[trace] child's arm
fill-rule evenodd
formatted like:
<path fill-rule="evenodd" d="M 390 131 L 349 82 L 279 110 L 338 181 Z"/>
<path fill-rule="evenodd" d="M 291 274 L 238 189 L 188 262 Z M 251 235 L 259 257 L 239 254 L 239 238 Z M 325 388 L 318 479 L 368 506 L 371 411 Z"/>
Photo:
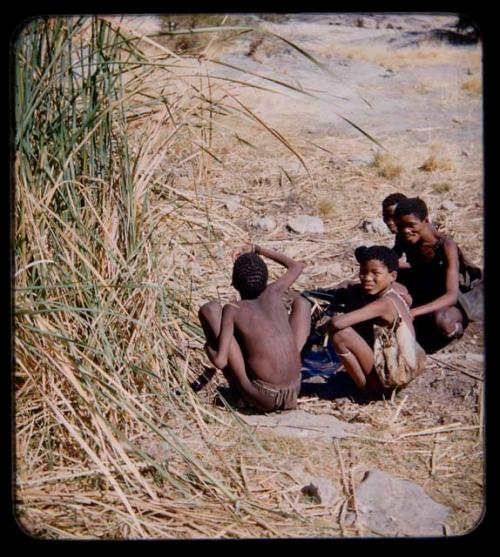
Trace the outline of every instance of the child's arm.
<path fill-rule="evenodd" d="M 410 268 L 410 265 L 403 256 L 405 253 L 405 244 L 403 239 L 399 233 L 396 236 L 394 245 L 392 248 L 398 255 L 398 265 L 400 269 L 405 268 Z"/>
<path fill-rule="evenodd" d="M 219 369 L 224 369 L 228 363 L 229 351 L 231 342 L 234 337 L 234 316 L 237 309 L 232 305 L 228 304 L 224 306 L 222 311 L 221 326 L 217 342 L 218 350 L 216 351 L 207 345 L 206 350 L 208 356 L 212 364 Z"/>
<path fill-rule="evenodd" d="M 381 298 L 374 301 L 359 309 L 343 314 L 334 316 L 323 323 L 318 328 L 319 333 L 331 332 L 335 332 L 351 326 L 374 318 L 379 317 L 388 322 L 392 322 L 396 316 L 393 304 L 386 299 Z"/>
<path fill-rule="evenodd" d="M 446 291 L 443 295 L 428 303 L 411 309 L 410 313 L 413 318 L 422 315 L 432 313 L 444 308 L 452 306 L 457 303 L 459 287 L 459 272 L 458 251 L 456 243 L 448 237 L 444 244 L 444 252 L 446 256 L 447 263 L 446 278 Z"/>
<path fill-rule="evenodd" d="M 301 262 L 298 262 L 287 256 L 274 250 L 261 247 L 255 244 L 254 249 L 255 253 L 268 258 L 278 263 L 287 268 L 287 271 L 278 279 L 272 284 L 273 287 L 284 291 L 291 286 L 303 271 L 305 264 Z"/>

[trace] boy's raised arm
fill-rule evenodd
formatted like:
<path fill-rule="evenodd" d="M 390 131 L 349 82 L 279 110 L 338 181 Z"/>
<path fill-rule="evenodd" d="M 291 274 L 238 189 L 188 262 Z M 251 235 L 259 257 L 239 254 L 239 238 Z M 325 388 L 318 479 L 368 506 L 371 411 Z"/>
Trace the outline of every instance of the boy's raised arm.
<path fill-rule="evenodd" d="M 254 253 L 264 256 L 278 263 L 287 268 L 287 271 L 278 279 L 273 284 L 274 286 L 285 290 L 292 284 L 293 284 L 302 272 L 305 266 L 303 262 L 298 262 L 291 258 L 281 253 L 274 250 L 255 245 L 254 248 Z"/>

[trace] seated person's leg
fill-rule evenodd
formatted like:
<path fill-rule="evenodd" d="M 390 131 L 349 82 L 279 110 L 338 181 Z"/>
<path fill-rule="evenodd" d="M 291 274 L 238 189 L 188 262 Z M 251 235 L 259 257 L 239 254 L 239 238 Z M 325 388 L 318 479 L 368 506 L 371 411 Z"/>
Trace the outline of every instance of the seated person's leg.
<path fill-rule="evenodd" d="M 463 324 L 463 313 L 455 306 L 436 311 L 434 315 L 436 329 L 440 334 L 450 339 L 456 338 L 460 338 L 463 334 L 464 329 Z"/>
<path fill-rule="evenodd" d="M 228 364 L 222 371 L 229 385 L 235 396 L 240 396 L 248 403 L 264 411 L 272 409 L 272 401 L 261 393 L 251 384 L 247 387 L 241 384 L 241 381 L 237 378 L 247 375 L 243 356 L 239 345 L 235 338 L 232 339 L 228 359 Z M 222 316 L 222 307 L 217 302 L 208 302 L 201 307 L 199 311 L 199 318 L 206 336 L 208 346 L 214 350 L 217 350 L 217 339 L 220 331 Z"/>
<path fill-rule="evenodd" d="M 366 341 L 350 327 L 336 332 L 332 336 L 332 343 L 338 356 L 341 358 L 342 363 L 358 388 L 364 388 L 367 383 L 367 376 L 373 371 L 374 359 L 373 351 Z"/>

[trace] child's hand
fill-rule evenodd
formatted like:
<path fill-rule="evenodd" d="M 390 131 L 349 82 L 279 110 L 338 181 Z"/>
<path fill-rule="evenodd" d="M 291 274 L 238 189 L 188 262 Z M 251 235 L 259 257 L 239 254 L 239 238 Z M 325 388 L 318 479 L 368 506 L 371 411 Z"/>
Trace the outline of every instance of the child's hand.
<path fill-rule="evenodd" d="M 321 334 L 325 334 L 328 330 L 328 326 L 331 321 L 331 317 L 327 316 L 324 316 L 318 320 L 316 324 L 316 328 L 317 332 Z"/>
<path fill-rule="evenodd" d="M 237 259 L 240 256 L 246 253 L 250 253 L 254 251 L 254 245 L 249 243 L 246 243 L 233 252 L 233 261 Z"/>

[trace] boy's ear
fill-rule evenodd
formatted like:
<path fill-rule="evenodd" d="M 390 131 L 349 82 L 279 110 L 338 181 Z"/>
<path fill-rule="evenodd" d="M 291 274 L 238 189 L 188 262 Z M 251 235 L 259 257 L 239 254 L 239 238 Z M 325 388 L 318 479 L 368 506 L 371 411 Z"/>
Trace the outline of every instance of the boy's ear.
<path fill-rule="evenodd" d="M 397 273 L 398 275 L 397 271 L 392 271 L 391 270 L 390 275 L 393 280 L 393 282 L 397 280 Z"/>

